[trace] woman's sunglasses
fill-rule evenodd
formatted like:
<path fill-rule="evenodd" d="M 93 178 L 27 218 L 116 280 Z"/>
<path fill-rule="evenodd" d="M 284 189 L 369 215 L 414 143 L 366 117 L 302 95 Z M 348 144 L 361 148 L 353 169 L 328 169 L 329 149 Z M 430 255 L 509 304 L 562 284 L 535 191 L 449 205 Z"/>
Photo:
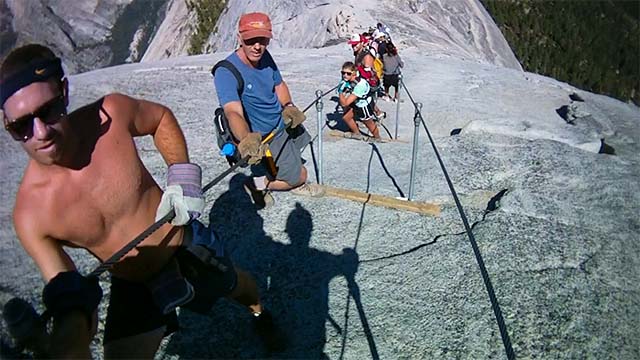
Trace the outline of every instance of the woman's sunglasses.
<path fill-rule="evenodd" d="M 61 94 L 42 105 L 32 113 L 25 115 L 5 124 L 5 128 L 11 135 L 14 140 L 25 142 L 33 136 L 33 132 L 34 118 L 39 118 L 44 123 L 48 125 L 56 124 L 66 112 L 64 98 Z"/>
<path fill-rule="evenodd" d="M 341 73 L 343 76 L 346 75 L 350 76 L 354 73 L 353 72 L 347 71 L 341 71 Z"/>

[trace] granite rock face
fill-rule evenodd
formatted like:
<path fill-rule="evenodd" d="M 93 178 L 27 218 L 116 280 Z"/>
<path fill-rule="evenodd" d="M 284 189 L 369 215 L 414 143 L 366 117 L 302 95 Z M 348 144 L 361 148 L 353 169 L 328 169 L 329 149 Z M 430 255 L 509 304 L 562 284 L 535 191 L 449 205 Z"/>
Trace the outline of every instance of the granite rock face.
<path fill-rule="evenodd" d="M 522 70 L 509 46 L 490 16 L 478 0 L 452 1 L 401 1 L 350 0 L 342 1 L 333 0 L 301 1 L 231 0 L 227 9 L 221 16 L 216 26 L 217 31 L 211 35 L 208 51 L 230 50 L 237 46 L 237 22 L 242 13 L 253 11 L 262 11 L 271 15 L 274 35 L 273 47 L 294 48 L 317 48 L 344 42 L 352 33 L 360 33 L 381 22 L 390 27 L 392 39 L 402 48 L 416 47 L 425 55 L 439 55 L 460 57 Z"/>
<path fill-rule="evenodd" d="M 417 48 L 425 55 L 462 58 L 522 70 L 498 28 L 478 0 L 446 1 L 319 0 L 315 1 L 291 0 L 284 1 L 248 0 L 231 0 L 210 32 L 209 39 L 202 49 L 203 53 L 231 50 L 237 46 L 237 23 L 242 12 L 261 11 L 269 13 L 273 21 L 274 35 L 272 48 L 318 48 L 345 43 L 351 34 L 364 32 L 379 21 L 390 26 L 393 39 L 400 49 Z M 77 73 L 123 63 L 154 60 L 187 55 L 198 21 L 195 12 L 189 10 L 186 0 L 61 0 L 0 0 L 0 56 L 4 56 L 13 47 L 32 42 L 42 43 L 52 47 L 56 53 L 65 58 L 68 72 Z"/>
<path fill-rule="evenodd" d="M 167 5 L 167 10 L 163 20 L 154 35 L 140 61 L 150 61 L 179 56 L 187 55 L 190 44 L 190 38 L 193 32 L 193 27 L 197 20 L 196 15 L 188 10 L 187 3 L 183 0 L 170 0 Z"/>
<path fill-rule="evenodd" d="M 48 0 L 39 1 L 31 0 L 0 0 L 0 8 L 6 8 L 8 12 L 3 11 L 3 18 L 10 17 L 11 23 L 2 36 L 3 41 L 7 36 L 15 41 L 2 46 L 2 56 L 12 47 L 34 42 L 48 45 L 58 54 L 67 60 L 66 64 L 68 73 L 76 73 L 130 61 L 138 61 L 142 57 L 159 19 L 162 19 L 164 1 L 132 0 L 88 0 L 84 1 L 62 0 L 58 1 Z"/>
<path fill-rule="evenodd" d="M 413 100 L 423 103 L 422 115 L 467 215 L 503 313 L 517 358 L 600 358 L 639 359 L 640 333 L 636 324 L 640 314 L 640 182 L 640 108 L 610 98 L 585 92 L 549 78 L 463 59 L 431 57 L 410 49 L 402 53 L 407 65 L 403 74 Z M 205 223 L 211 224 L 225 241 L 234 263 L 254 274 L 267 302 L 290 342 L 282 358 L 457 358 L 472 359 L 505 358 L 495 318 L 468 238 L 434 152 L 420 121 L 414 199 L 439 204 L 443 212 L 437 218 L 329 197 L 314 199 L 277 192 L 275 207 L 257 213 L 241 188 L 247 172 L 234 173 L 207 193 Z M 166 104 L 175 112 L 188 141 L 191 159 L 202 166 L 205 184 L 229 167 L 218 154 L 213 135 L 212 112 L 218 104 L 209 71 L 213 64 L 228 54 L 222 53 L 118 66 L 71 76 L 72 109 L 115 90 Z M 398 125 L 400 141 L 374 144 L 323 135 L 323 178 L 327 185 L 396 197 L 408 194 L 415 111 L 406 93 L 402 90 Z M 157 358 L 263 358 L 268 356 L 253 329 L 250 316 L 242 309 L 223 299 L 206 316 L 180 311 L 182 330 L 165 340 Z M 39 305 L 42 280 L 14 234 L 10 212 L 26 159 L 22 149 L 1 130 L 0 143 L 2 177 L 0 219 L 0 306 L 15 295 Z M 314 101 L 316 89 L 327 90 L 336 85 L 341 64 L 352 56 L 342 45 L 317 49 L 272 49 L 272 53 L 301 108 Z M 165 184 L 166 166 L 149 138 L 137 140 L 141 158 L 159 184 Z M 81 272 L 88 273 L 97 263 L 83 251 L 70 251 Z M 331 92 L 324 99 L 320 123 L 338 118 Z M 394 132 L 396 103 L 378 102 L 389 115 L 384 124 Z M 99 359 L 106 301 L 100 307 L 102 322 L 92 350 Z M 575 107 L 573 124 L 569 124 L 555 110 L 566 105 Z M 616 155 L 604 154 L 588 145 L 604 138 Z M 305 125 L 312 135 L 317 135 L 317 116 L 312 106 Z M 312 181 L 316 175 L 313 155 L 308 147 L 303 153 Z M 312 79 L 306 76 L 310 66 L 318 71 Z M 108 277 L 101 282 L 108 298 Z"/>

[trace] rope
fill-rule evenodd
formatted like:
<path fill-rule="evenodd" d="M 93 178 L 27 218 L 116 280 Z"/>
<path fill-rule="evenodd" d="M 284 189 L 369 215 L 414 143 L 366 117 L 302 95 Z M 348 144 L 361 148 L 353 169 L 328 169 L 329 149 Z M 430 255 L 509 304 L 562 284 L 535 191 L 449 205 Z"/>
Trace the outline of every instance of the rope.
<path fill-rule="evenodd" d="M 303 113 L 304 113 L 315 104 L 323 97 L 338 88 L 339 85 L 337 85 L 325 92 L 320 96 L 319 96 L 305 108 L 304 107 Z M 300 152 L 304 152 L 304 151 L 308 145 L 314 142 L 324 129 L 327 125 L 326 122 L 322 127 L 320 131 L 310 140 L 308 144 L 303 147 Z M 316 171 L 317 173 L 317 168 Z"/>
<path fill-rule="evenodd" d="M 395 179 L 389 171 L 385 164 L 381 154 L 380 154 L 379 150 L 375 144 L 370 144 L 372 147 L 372 151 L 375 152 L 383 169 L 386 174 L 391 180 L 396 189 L 401 197 L 406 197 L 404 193 L 400 187 Z M 367 194 L 368 192 L 368 187 L 367 189 Z"/>
<path fill-rule="evenodd" d="M 513 350 L 511 342 L 501 310 L 479 248 L 469 225 L 467 218 L 448 173 L 422 115 L 405 84 L 401 78 L 400 82 L 408 95 L 416 110 L 416 114 L 420 119 L 442 170 L 462 220 L 480 270 L 482 278 L 489 296 L 492 307 L 500 332 L 502 340 L 508 360 L 515 359 L 515 354 Z"/>
<path fill-rule="evenodd" d="M 94 269 L 88 276 L 91 277 L 97 277 L 109 269 L 131 250 L 166 223 L 175 217 L 175 213 L 173 209 L 166 215 L 150 226 L 139 235 L 104 262 Z"/>
<path fill-rule="evenodd" d="M 312 102 L 306 107 L 304 108 L 303 113 L 304 113 L 322 98 L 331 92 L 338 88 L 339 85 L 337 85 L 335 86 L 329 90 L 328 90 L 325 92 L 320 96 L 319 96 Z"/>
<path fill-rule="evenodd" d="M 393 137 L 387 127 L 381 122 L 381 121 L 377 123 L 380 123 L 378 124 L 382 126 L 389 136 L 389 138 L 393 140 Z"/>
<path fill-rule="evenodd" d="M 359 294 L 359 287 L 355 281 L 355 276 L 351 277 L 347 277 L 349 290 L 346 301 L 345 310 L 341 350 L 339 358 L 341 360 L 344 358 L 348 330 L 349 320 L 350 301 L 352 297 L 356 306 L 371 353 L 372 359 L 379 360 L 380 358 L 374 339 L 363 309 Z M 371 195 L 369 197 L 362 205 L 355 242 L 353 247 L 353 251 L 356 252 L 363 225 L 365 211 Z M 366 188 L 365 192 L 369 193 L 371 182 L 371 166 L 374 152 L 374 148 L 372 148 L 368 164 L 368 168 Z M 353 292 L 357 292 L 357 294 L 353 294 Z"/>

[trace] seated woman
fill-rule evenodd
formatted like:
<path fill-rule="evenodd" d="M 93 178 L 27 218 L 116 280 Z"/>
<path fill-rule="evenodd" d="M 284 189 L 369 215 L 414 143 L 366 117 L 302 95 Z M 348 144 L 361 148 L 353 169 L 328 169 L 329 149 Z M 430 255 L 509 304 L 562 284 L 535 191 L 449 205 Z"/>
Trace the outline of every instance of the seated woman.
<path fill-rule="evenodd" d="M 380 139 L 379 130 L 374 121 L 374 114 L 372 98 L 369 93 L 370 87 L 366 80 L 359 77 L 355 64 L 352 62 L 345 62 L 341 69 L 342 80 L 338 89 L 340 105 L 344 108 L 343 120 L 348 126 L 351 131 L 351 138 L 360 139 L 366 139 L 362 135 L 355 121 L 362 121 L 375 139 Z"/>

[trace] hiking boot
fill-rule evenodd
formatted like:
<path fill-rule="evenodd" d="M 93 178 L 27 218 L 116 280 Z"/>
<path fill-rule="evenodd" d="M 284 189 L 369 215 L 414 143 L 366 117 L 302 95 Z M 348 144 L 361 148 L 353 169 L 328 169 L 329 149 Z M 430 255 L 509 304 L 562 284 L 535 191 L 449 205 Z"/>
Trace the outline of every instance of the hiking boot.
<path fill-rule="evenodd" d="M 289 191 L 296 195 L 315 197 L 322 197 L 325 193 L 325 189 L 320 186 L 316 184 L 311 184 L 305 183 Z"/>
<path fill-rule="evenodd" d="M 256 188 L 252 178 L 248 178 L 248 180 L 244 182 L 243 187 L 245 191 L 249 196 L 252 202 L 258 210 L 268 208 L 272 206 L 275 202 L 272 196 L 268 190 L 260 190 Z"/>
<path fill-rule="evenodd" d="M 269 353 L 278 352 L 282 352 L 286 347 L 286 340 L 284 335 L 275 325 L 270 311 L 265 309 L 259 314 L 254 314 L 253 319 L 255 331 L 262 340 Z"/>

